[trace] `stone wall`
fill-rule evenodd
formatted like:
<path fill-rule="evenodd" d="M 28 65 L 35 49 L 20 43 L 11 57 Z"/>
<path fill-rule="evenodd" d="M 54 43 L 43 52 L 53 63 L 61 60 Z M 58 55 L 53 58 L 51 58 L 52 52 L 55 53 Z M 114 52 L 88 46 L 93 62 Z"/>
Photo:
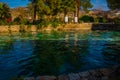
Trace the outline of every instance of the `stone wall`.
<path fill-rule="evenodd" d="M 66 31 L 72 31 L 87 30 L 116 30 L 120 31 L 120 25 L 107 23 L 106 24 L 102 24 L 98 23 L 100 24 L 86 23 L 82 23 L 78 24 L 64 24 L 60 25 L 55 28 L 51 27 L 50 25 L 47 27 L 39 29 L 37 29 L 37 26 L 33 25 L 30 26 L 26 25 L 18 25 L 4 26 L 0 26 L 0 32 L 17 32 L 22 31 L 31 32 L 42 31 L 40 30 L 45 31 L 57 30 Z"/>
<path fill-rule="evenodd" d="M 83 23 L 79 24 L 65 24 L 63 28 L 63 30 L 68 31 L 73 31 L 86 30 L 91 30 L 92 26 L 92 23 Z"/>
<path fill-rule="evenodd" d="M 24 25 L 13 25 L 9 26 L 0 26 L 0 32 L 17 32 L 24 31 L 29 32 L 27 31 L 31 32 L 29 31 L 33 32 L 36 32 L 37 31 L 37 27 L 34 25 L 30 26 Z"/>
<path fill-rule="evenodd" d="M 80 24 L 66 24 L 60 25 L 55 28 L 51 27 L 50 25 L 47 27 L 39 29 L 37 29 L 37 26 L 33 25 L 29 26 L 25 25 L 18 25 L 4 26 L 0 26 L 0 32 L 16 32 L 23 31 L 30 32 L 34 32 L 42 30 L 46 31 L 44 30 L 48 31 L 55 30 L 63 30 L 61 31 L 66 30 L 64 31 L 77 30 L 86 29 L 90 30 L 92 26 L 92 24 L 90 23 L 82 23 Z"/>
<path fill-rule="evenodd" d="M 120 24 L 108 23 L 101 23 L 97 24 L 92 24 L 92 26 L 91 30 L 109 30 L 120 31 Z"/>

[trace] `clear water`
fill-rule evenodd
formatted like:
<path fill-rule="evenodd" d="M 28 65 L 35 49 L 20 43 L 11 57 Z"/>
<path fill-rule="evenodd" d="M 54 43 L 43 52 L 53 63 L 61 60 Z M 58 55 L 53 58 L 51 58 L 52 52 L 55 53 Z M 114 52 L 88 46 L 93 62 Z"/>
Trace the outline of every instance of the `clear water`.
<path fill-rule="evenodd" d="M 25 77 L 29 76 L 48 75 L 54 75 L 65 74 L 73 72 L 77 72 L 106 67 L 112 66 L 120 64 L 120 32 L 105 31 L 99 32 L 101 31 L 82 31 L 80 32 L 54 32 L 48 33 L 44 32 L 38 33 L 0 33 L 0 80 L 10 80 L 20 76 Z"/>

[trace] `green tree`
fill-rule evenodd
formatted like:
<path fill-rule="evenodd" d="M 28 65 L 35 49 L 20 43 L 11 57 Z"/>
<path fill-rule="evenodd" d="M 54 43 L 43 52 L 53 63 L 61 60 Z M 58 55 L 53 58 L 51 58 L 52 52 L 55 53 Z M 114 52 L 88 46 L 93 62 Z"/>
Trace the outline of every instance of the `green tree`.
<path fill-rule="evenodd" d="M 40 16 L 47 15 L 56 15 L 58 13 L 59 9 L 60 5 L 59 7 L 60 3 L 60 0 L 29 0 L 32 2 L 34 9 L 34 18 L 36 18 L 36 14 Z"/>
<path fill-rule="evenodd" d="M 83 15 L 80 19 L 79 17 L 79 22 L 83 21 L 84 22 L 94 22 L 94 18 L 91 16 L 84 15 L 84 17 Z"/>
<path fill-rule="evenodd" d="M 92 0 L 81 0 L 81 4 L 80 5 L 82 6 L 80 6 L 83 10 L 88 11 L 88 9 L 92 8 L 93 6 L 90 1 Z"/>
<path fill-rule="evenodd" d="M 11 17 L 10 10 L 9 6 L 5 3 L 0 3 L 0 25 L 1 23 L 1 22 L 5 22 L 7 19 Z"/>
<path fill-rule="evenodd" d="M 69 12 L 74 12 L 72 11 L 76 12 L 76 13 L 78 17 L 79 9 L 89 10 L 87 9 L 92 7 L 92 6 L 90 2 L 90 0 L 29 0 L 32 2 L 34 9 L 34 19 L 37 13 L 40 17 L 42 15 L 55 16 L 62 12 L 62 14 L 63 12 L 66 17 L 68 13 Z"/>
<path fill-rule="evenodd" d="M 107 0 L 108 6 L 109 8 L 113 10 L 116 9 L 120 9 L 120 0 Z"/>
<path fill-rule="evenodd" d="M 87 11 L 89 11 L 87 10 L 93 7 L 93 6 L 90 1 L 92 0 L 76 0 L 76 5 L 77 3 L 76 8 L 77 6 L 76 11 L 78 18 L 79 16 L 79 10 L 81 9 Z"/>
<path fill-rule="evenodd" d="M 71 12 L 75 10 L 75 1 L 73 0 L 62 0 L 61 5 L 61 11 L 64 12 L 65 16 L 66 16 L 68 12 Z"/>
<path fill-rule="evenodd" d="M 32 7 L 33 13 L 33 19 L 36 20 L 36 5 L 35 4 L 37 0 L 28 0 L 31 1 L 31 5 L 32 3 L 31 7 L 29 3 L 28 7 L 30 10 L 32 6 L 33 8 Z"/>

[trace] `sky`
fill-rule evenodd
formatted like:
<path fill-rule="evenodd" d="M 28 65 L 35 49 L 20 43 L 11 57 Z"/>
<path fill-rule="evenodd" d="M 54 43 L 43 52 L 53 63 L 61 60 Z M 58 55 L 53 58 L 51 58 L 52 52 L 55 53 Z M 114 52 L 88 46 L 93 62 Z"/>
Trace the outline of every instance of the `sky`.
<path fill-rule="evenodd" d="M 0 0 L 0 2 L 5 2 L 6 3 L 12 8 L 23 6 L 26 6 L 27 5 L 29 1 L 27 0 Z M 93 3 L 93 8 L 91 9 L 98 9 L 105 10 L 109 10 L 107 6 L 107 4 L 106 0 L 91 0 L 92 5 Z"/>

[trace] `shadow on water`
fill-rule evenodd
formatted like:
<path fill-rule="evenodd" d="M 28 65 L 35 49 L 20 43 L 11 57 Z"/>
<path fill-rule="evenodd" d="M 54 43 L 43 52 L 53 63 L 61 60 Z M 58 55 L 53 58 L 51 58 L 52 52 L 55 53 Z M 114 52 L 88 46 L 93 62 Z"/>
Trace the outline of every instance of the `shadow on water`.
<path fill-rule="evenodd" d="M 84 48 L 79 46 L 81 45 L 74 45 L 73 41 L 71 41 L 71 43 L 72 44 L 69 44 L 64 41 L 45 41 L 41 40 L 43 41 L 35 41 L 35 45 L 36 43 L 34 50 L 34 52 L 33 52 L 35 56 L 34 61 L 34 69 L 35 73 L 39 74 L 40 75 L 47 75 L 45 74 L 52 75 L 58 75 L 58 74 L 67 72 L 68 73 L 76 71 L 77 69 L 81 69 L 80 68 L 83 64 L 82 60 L 81 62 L 81 57 L 86 53 L 84 52 L 88 50 L 84 50 L 88 48 L 87 47 L 85 44 L 84 49 L 81 48 Z"/>
<path fill-rule="evenodd" d="M 91 30 L 95 31 L 93 30 L 98 30 L 102 31 L 102 30 L 115 31 L 120 31 L 120 24 L 112 23 L 100 23 L 96 24 L 98 23 L 94 24 L 96 23 L 92 24 L 92 26 Z"/>
<path fill-rule="evenodd" d="M 120 64 L 120 52 L 119 54 L 120 50 L 120 41 L 116 41 L 115 43 L 114 41 L 109 44 L 105 44 L 106 46 L 103 50 L 102 54 L 104 55 L 104 58 L 107 64 L 108 64 L 110 63 L 106 61 L 111 61 L 111 63 L 114 62 L 116 62 Z"/>

